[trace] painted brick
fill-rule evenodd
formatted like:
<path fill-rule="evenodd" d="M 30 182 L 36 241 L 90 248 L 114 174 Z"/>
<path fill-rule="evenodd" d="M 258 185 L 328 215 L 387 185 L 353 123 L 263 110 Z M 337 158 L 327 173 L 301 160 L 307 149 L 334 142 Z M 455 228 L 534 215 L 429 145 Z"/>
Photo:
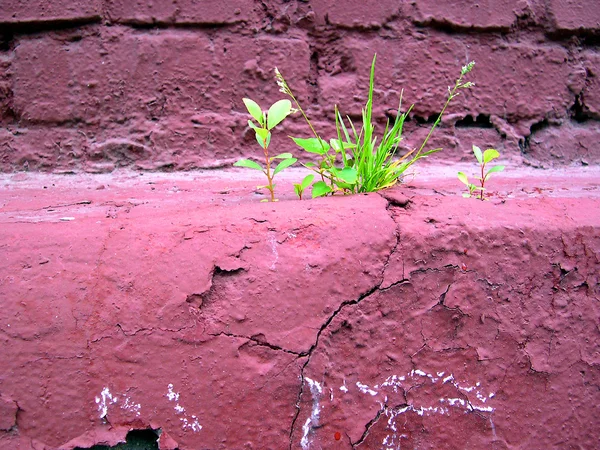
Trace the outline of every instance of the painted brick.
<path fill-rule="evenodd" d="M 475 2 L 468 0 L 419 0 L 413 3 L 413 18 L 419 23 L 428 23 L 435 22 L 459 27 L 487 29 L 508 29 L 514 24 L 518 16 L 522 16 L 528 12 L 529 8 L 527 3 L 521 0 L 482 0 Z"/>
<path fill-rule="evenodd" d="M 71 120 L 92 120 L 106 111 L 103 98 L 105 94 L 104 84 L 107 78 L 106 55 L 97 38 L 84 38 L 75 42 L 71 42 L 48 38 L 23 39 L 16 49 L 13 65 L 13 78 L 14 106 L 16 114 L 27 122 L 50 122 L 59 123 Z"/>
<path fill-rule="evenodd" d="M 244 108 L 240 98 L 247 96 L 272 101 L 282 97 L 274 80 L 274 68 L 278 63 L 300 96 L 305 96 L 309 64 L 309 46 L 303 41 L 293 39 L 249 38 L 226 37 L 215 43 L 202 33 L 182 30 L 166 30 L 151 33 L 125 34 L 114 33 L 100 37 L 89 36 L 75 42 L 53 39 L 38 39 L 24 40 L 17 49 L 14 63 L 15 107 L 20 117 L 30 122 L 50 122 L 59 123 L 75 120 L 93 124 L 105 121 L 121 123 L 136 117 L 156 120 L 171 115 L 190 115 L 203 110 L 227 110 Z"/>
<path fill-rule="evenodd" d="M 358 0 L 311 0 L 310 3 L 315 13 L 317 23 L 330 23 L 337 26 L 365 28 L 382 26 L 381 25 L 399 13 L 401 6 L 404 2 L 401 0 L 383 0 L 375 2 L 369 2 Z"/>
<path fill-rule="evenodd" d="M 3 0 L 0 6 L 0 23 L 11 23 L 16 24 L 20 23 L 52 21 L 85 20 L 100 19 L 102 10 L 102 0 L 75 0 L 71 1 L 61 0 L 57 1 L 35 0 Z"/>
<path fill-rule="evenodd" d="M 583 94 L 584 112 L 596 119 L 600 119 L 600 54 L 596 53 L 588 52 L 585 55 L 585 63 L 586 75 L 585 86 L 583 90 Z"/>
<path fill-rule="evenodd" d="M 550 13 L 554 20 L 554 24 L 558 30 L 586 30 L 595 31 L 600 30 L 600 2 L 597 0 L 550 0 L 548 4 Z"/>
<path fill-rule="evenodd" d="M 124 23 L 172 23 L 205 24 L 225 24 L 246 21 L 253 17 L 255 4 L 252 0 L 236 0 L 227 2 L 219 0 L 180 0 L 176 2 L 169 0 L 146 1 L 142 0 L 108 0 L 107 5 L 107 15 L 114 21 Z"/>
<path fill-rule="evenodd" d="M 369 68 L 373 54 L 377 52 L 375 111 L 382 115 L 384 109 L 395 109 L 400 91 L 404 88 L 404 105 L 416 104 L 412 113 L 432 120 L 441 109 L 446 99 L 448 86 L 453 85 L 462 65 L 471 60 L 475 60 L 477 64 L 467 79 L 476 82 L 477 86 L 462 93 L 452 104 L 447 112 L 475 116 L 481 113 L 494 115 L 509 121 L 528 120 L 540 120 L 547 116 L 564 116 L 574 101 L 574 97 L 565 84 L 570 72 L 566 51 L 557 47 L 541 47 L 522 44 L 506 44 L 494 42 L 477 42 L 466 39 L 450 39 L 445 35 L 432 34 L 420 40 L 370 40 L 348 39 L 345 50 L 350 54 L 357 71 L 331 76 L 323 75 L 319 81 L 323 103 L 332 105 L 337 103 L 350 114 L 357 115 L 366 100 Z"/>
<path fill-rule="evenodd" d="M 529 139 L 529 147 L 526 152 L 526 157 L 536 163 L 540 163 L 544 166 L 557 164 L 561 165 L 574 163 L 593 164 L 600 164 L 600 143 L 597 138 L 600 134 L 600 125 L 596 122 L 590 121 L 580 124 L 569 121 L 559 127 L 546 127 L 533 134 Z"/>

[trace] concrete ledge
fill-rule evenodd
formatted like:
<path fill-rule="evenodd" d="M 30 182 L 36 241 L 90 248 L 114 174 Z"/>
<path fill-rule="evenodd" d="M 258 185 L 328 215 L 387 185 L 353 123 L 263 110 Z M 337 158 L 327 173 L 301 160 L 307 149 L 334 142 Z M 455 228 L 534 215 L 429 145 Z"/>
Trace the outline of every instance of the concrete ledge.
<path fill-rule="evenodd" d="M 0 351 L 0 447 L 9 448 L 75 449 L 120 442 L 130 429 L 161 429 L 160 449 L 237 448 L 539 448 L 594 447 L 599 437 L 597 421 L 600 398 L 600 279 L 600 207 L 599 168 L 556 171 L 515 170 L 498 176 L 489 188 L 498 192 L 488 203 L 461 197 L 452 177 L 457 167 L 423 168 L 417 179 L 383 193 L 305 201 L 292 200 L 291 183 L 302 176 L 293 171 L 279 181 L 280 203 L 265 205 L 253 191 L 258 179 L 243 178 L 248 172 L 52 176 L 22 173 L 0 177 Z"/>

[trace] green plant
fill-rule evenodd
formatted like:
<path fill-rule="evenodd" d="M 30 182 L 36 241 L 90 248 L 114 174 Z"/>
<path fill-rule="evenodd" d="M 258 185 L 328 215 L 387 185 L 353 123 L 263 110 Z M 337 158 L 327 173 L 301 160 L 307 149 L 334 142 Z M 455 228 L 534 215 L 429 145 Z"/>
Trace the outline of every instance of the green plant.
<path fill-rule="evenodd" d="M 303 179 L 301 183 L 297 184 L 294 184 L 294 188 L 296 195 L 300 198 L 298 199 L 302 200 L 302 196 L 305 190 L 310 184 L 313 180 L 314 179 L 314 175 L 313 174 L 309 174 Z"/>
<path fill-rule="evenodd" d="M 480 200 L 485 200 L 484 194 L 486 181 L 487 181 L 492 173 L 503 171 L 505 167 L 501 165 L 492 166 L 486 173 L 486 166 L 487 164 L 500 156 L 499 152 L 497 150 L 489 148 L 482 153 L 481 149 L 473 144 L 472 148 L 475 156 L 480 165 L 481 175 L 476 179 L 480 181 L 480 186 L 470 183 L 467 176 L 462 172 L 458 172 L 458 179 L 467 186 L 468 192 L 463 194 L 463 197 L 470 198 L 478 193 Z"/>
<path fill-rule="evenodd" d="M 318 134 L 281 73 L 276 69 L 276 79 L 281 91 L 290 97 L 306 121 L 314 137 L 305 139 L 292 137 L 295 143 L 307 152 L 318 155 L 316 163 L 311 162 L 304 164 L 321 178 L 312 185 L 312 196 L 317 197 L 337 192 L 352 193 L 371 192 L 387 188 L 395 184 L 404 172 L 418 160 L 441 150 L 437 148 L 425 151 L 425 147 L 434 130 L 438 126 L 445 111 L 451 100 L 459 95 L 459 90 L 473 86 L 472 82 L 463 82 L 463 77 L 472 70 L 475 63 L 471 62 L 462 68 L 461 73 L 453 88 L 448 88 L 448 97 L 442 110 L 419 149 L 411 150 L 399 158 L 395 158 L 402 137 L 403 125 L 411 110 L 412 106 L 404 113 L 401 112 L 402 94 L 400 95 L 399 106 L 393 124 L 388 120 L 380 143 L 374 133 L 375 127 L 372 120 L 374 80 L 376 54 L 371 65 L 368 96 L 368 100 L 362 111 L 362 124 L 359 132 L 348 116 L 347 125 L 336 105 L 334 109 L 335 117 L 336 138 L 325 141 Z"/>
<path fill-rule="evenodd" d="M 261 201 L 276 201 L 274 192 L 275 186 L 273 182 L 275 176 L 284 169 L 294 164 L 297 160 L 291 153 L 284 153 L 271 157 L 268 149 L 271 139 L 271 130 L 280 123 L 290 114 L 294 111 L 289 100 L 285 99 L 275 102 L 265 113 L 257 103 L 250 99 L 244 97 L 243 101 L 249 113 L 258 123 L 258 125 L 251 120 L 248 121 L 249 126 L 254 130 L 256 139 L 263 151 L 264 155 L 265 166 L 264 167 L 254 161 L 247 159 L 242 159 L 233 164 L 234 166 L 250 168 L 263 172 L 267 178 L 267 184 L 263 186 L 258 186 L 257 189 L 267 189 L 270 194 L 270 198 Z M 276 167 L 272 170 L 271 165 L 276 160 L 281 160 Z"/>

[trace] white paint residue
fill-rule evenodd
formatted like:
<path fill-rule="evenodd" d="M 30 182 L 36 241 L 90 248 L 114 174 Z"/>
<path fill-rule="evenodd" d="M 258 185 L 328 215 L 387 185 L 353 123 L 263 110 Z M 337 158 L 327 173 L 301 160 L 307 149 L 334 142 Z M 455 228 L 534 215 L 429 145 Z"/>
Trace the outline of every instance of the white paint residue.
<path fill-rule="evenodd" d="M 180 393 L 174 391 L 174 387 L 173 384 L 169 384 L 166 396 L 168 400 L 175 403 L 174 409 L 177 415 L 183 415 L 180 419 L 184 431 L 189 429 L 194 432 L 198 432 L 203 429 L 195 415 L 188 416 L 184 407 L 179 404 Z"/>
<path fill-rule="evenodd" d="M 308 383 L 311 393 L 313 401 L 313 406 L 311 412 L 311 416 L 308 418 L 303 426 L 303 435 L 300 444 L 303 449 L 308 449 L 310 445 L 310 440 L 309 436 L 313 428 L 317 427 L 319 424 L 319 419 L 321 407 L 319 403 L 322 392 L 323 392 L 321 384 L 305 376 L 304 380 Z"/>
<path fill-rule="evenodd" d="M 121 409 L 134 413 L 135 415 L 139 417 L 140 416 L 140 412 L 141 406 L 139 403 L 135 403 L 128 397 L 124 395 L 123 396 L 125 399 L 122 405 L 121 404 Z"/>
<path fill-rule="evenodd" d="M 268 240 L 271 247 L 271 250 L 273 255 L 273 259 L 272 263 L 270 267 L 271 270 L 275 270 L 275 268 L 279 258 L 277 247 L 277 242 L 274 233 L 269 233 Z"/>
<path fill-rule="evenodd" d="M 462 410 L 466 413 L 476 411 L 490 413 L 491 422 L 491 414 L 496 410 L 491 406 L 485 404 L 494 397 L 495 393 L 485 393 L 479 381 L 472 385 L 463 382 L 459 383 L 451 373 L 444 377 L 445 371 L 436 372 L 435 376 L 420 369 L 413 369 L 404 376 L 392 375 L 385 379 L 383 383 L 375 385 L 376 391 L 359 381 L 355 383 L 361 393 L 373 396 L 379 394 L 381 390 L 389 392 L 390 388 L 395 394 L 401 389 L 409 389 L 422 386 L 424 382 L 423 378 L 428 379 L 430 384 L 436 384 L 441 381 L 441 384 L 451 383 L 465 398 L 439 398 L 440 405 L 420 405 L 416 404 L 408 405 L 399 409 L 387 409 L 387 398 L 385 394 L 385 403 L 382 407 L 388 419 L 387 428 L 392 432 L 383 439 L 383 448 L 392 450 L 400 447 L 400 439 L 406 436 L 397 434 L 396 418 L 400 415 L 410 411 L 420 416 L 427 416 L 435 414 L 450 415 L 452 411 L 457 409 Z M 347 392 L 344 379 L 344 384 L 340 389 Z M 476 396 L 467 399 L 467 394 Z M 492 422 L 492 430 L 495 436 L 495 429 Z M 474 404 L 475 398 L 479 402 Z"/>
<path fill-rule="evenodd" d="M 178 401 L 179 399 L 179 393 L 175 393 L 173 390 L 174 387 L 173 384 L 169 384 L 168 387 L 168 392 L 166 395 L 170 402 L 171 401 Z"/>
<path fill-rule="evenodd" d="M 196 416 L 192 415 L 190 420 L 184 417 L 185 418 L 179 418 L 182 423 L 182 428 L 185 430 L 189 428 L 190 429 L 194 432 L 199 432 L 202 428 L 197 419 Z"/>
<path fill-rule="evenodd" d="M 100 418 L 103 419 L 108 415 L 108 407 L 112 404 L 117 404 L 119 401 L 119 395 L 113 395 L 110 391 L 108 387 L 104 387 L 99 397 L 95 397 L 95 401 L 98 406 L 98 410 L 100 413 Z M 121 409 L 133 413 L 137 416 L 140 417 L 141 404 L 133 402 L 130 398 L 124 394 L 121 394 L 122 400 Z"/>
<path fill-rule="evenodd" d="M 370 387 L 359 382 L 356 382 L 356 385 L 361 392 L 365 394 L 369 394 L 369 395 L 373 396 L 377 395 L 377 392 L 369 388 Z"/>
<path fill-rule="evenodd" d="M 105 418 L 108 412 L 108 405 L 117 403 L 118 399 L 111 394 L 108 387 L 104 387 L 101 392 L 100 397 L 95 397 L 95 401 L 98 405 L 98 409 L 100 413 L 100 417 L 101 419 Z"/>
<path fill-rule="evenodd" d="M 345 378 L 343 384 L 339 389 L 342 391 L 346 393 L 348 392 L 348 389 L 346 385 L 346 381 Z"/>

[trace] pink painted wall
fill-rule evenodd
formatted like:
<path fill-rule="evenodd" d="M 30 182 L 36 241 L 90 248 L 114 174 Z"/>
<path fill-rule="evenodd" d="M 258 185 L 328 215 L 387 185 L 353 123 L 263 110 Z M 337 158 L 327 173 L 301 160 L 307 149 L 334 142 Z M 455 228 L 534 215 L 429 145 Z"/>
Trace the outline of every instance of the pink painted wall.
<path fill-rule="evenodd" d="M 599 163 L 600 75 L 600 1 L 542 0 L 459 1 L 437 0 L 364 2 L 351 0 L 267 1 L 117 0 L 42 1 L 4 0 L 0 6 L 0 171 L 22 170 L 107 172 L 122 166 L 148 170 L 187 169 L 226 166 L 242 156 L 254 156 L 253 136 L 248 131 L 241 97 L 250 96 L 264 105 L 281 97 L 273 80 L 273 68 L 278 65 L 322 132 L 327 136 L 335 102 L 349 115 L 358 115 L 365 99 L 369 65 L 374 52 L 378 53 L 376 80 L 376 112 L 394 111 L 400 91 L 404 89 L 405 104 L 415 103 L 413 118 L 407 127 L 406 147 L 416 144 L 427 130 L 419 123 L 433 119 L 443 103 L 446 90 L 464 63 L 473 58 L 477 63 L 471 78 L 478 86 L 455 101 L 431 146 L 443 146 L 446 152 L 437 157 L 453 160 L 469 158 L 471 144 L 494 146 L 515 160 L 534 165 Z M 300 117 L 289 119 L 274 141 L 282 150 L 294 150 L 286 134 L 309 135 Z"/>

